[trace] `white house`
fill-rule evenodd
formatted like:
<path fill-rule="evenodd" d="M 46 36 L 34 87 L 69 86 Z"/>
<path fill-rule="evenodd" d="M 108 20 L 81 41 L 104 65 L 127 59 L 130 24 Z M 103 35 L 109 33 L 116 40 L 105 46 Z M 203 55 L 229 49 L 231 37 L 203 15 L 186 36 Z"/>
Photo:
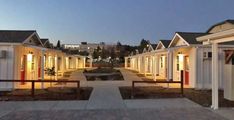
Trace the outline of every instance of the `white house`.
<path fill-rule="evenodd" d="M 45 69 L 50 68 L 50 69 L 54 67 L 56 74 L 55 79 L 57 79 L 58 75 L 61 75 L 68 70 L 66 66 L 66 58 L 70 56 L 60 50 L 54 49 L 48 39 L 40 39 L 36 31 L 32 30 L 0 30 L 0 80 L 21 80 L 21 83 L 14 83 L 0 82 L 0 89 L 5 89 L 3 90 L 18 88 L 22 88 L 27 87 L 25 80 L 39 80 L 39 79 L 43 80 L 48 78 L 45 74 Z M 78 69 L 79 68 L 85 68 L 85 57 L 81 56 L 71 56 L 71 58 L 75 58 L 80 60 L 74 61 L 69 62 L 70 67 Z"/>
<path fill-rule="evenodd" d="M 234 42 L 227 42 L 223 43 L 217 42 L 221 44 L 212 47 L 210 44 L 212 39 L 217 39 L 223 42 L 227 39 L 230 41 L 233 36 L 231 32 L 230 32 L 228 37 L 226 31 L 230 31 L 234 28 L 234 20 L 229 20 L 216 24 L 210 28 L 207 32 L 202 33 L 184 32 L 176 32 L 168 47 L 165 47 L 161 40 L 155 50 L 147 54 L 144 53 L 136 55 L 144 58 L 144 56 L 151 56 L 154 58 L 152 66 L 154 76 L 162 76 L 165 80 L 169 80 L 180 81 L 180 71 L 183 70 L 184 72 L 184 81 L 185 85 L 192 88 L 203 89 L 211 89 L 214 85 L 212 87 L 211 80 L 215 81 L 216 90 L 219 89 L 224 89 L 224 94 L 225 98 L 230 100 L 234 100 L 234 89 L 232 67 L 232 61 L 234 45 Z M 148 64 L 145 64 L 146 59 L 145 59 L 139 64 L 144 64 L 143 66 L 148 66 Z M 128 59 L 136 58 L 136 56 L 129 56 Z M 216 35 L 222 37 L 215 38 Z M 212 62 L 212 59 L 215 59 L 215 62 Z M 212 75 L 212 71 L 216 73 Z M 155 81 L 159 78 L 155 77 Z M 222 35 L 225 33 L 226 36 Z M 132 68 L 131 66 L 128 68 Z"/>
<path fill-rule="evenodd" d="M 219 105 L 218 103 L 219 99 L 218 91 L 220 84 L 219 80 L 220 81 L 224 81 L 224 98 L 231 100 L 234 100 L 234 91 L 233 66 L 233 48 L 226 49 L 224 52 L 225 52 L 225 60 L 224 71 L 221 71 L 219 66 L 218 63 L 220 59 L 219 51 L 218 49 L 220 45 L 221 44 L 225 43 L 230 45 L 230 41 L 232 44 L 234 40 L 234 20 L 226 20 L 226 21 L 219 23 L 211 27 L 208 31 L 208 32 L 213 33 L 208 35 L 202 36 L 197 38 L 198 41 L 203 42 L 204 45 L 211 45 L 212 47 L 212 78 L 211 76 L 212 82 L 211 80 L 212 86 L 212 108 L 214 109 L 218 109 Z M 225 77 L 224 78 L 220 77 L 220 73 L 225 73 Z"/>
<path fill-rule="evenodd" d="M 42 70 L 43 67 L 41 63 L 44 61 L 43 56 L 44 51 L 45 53 L 45 48 L 44 48 L 42 43 L 36 31 L 17 31 L 5 30 L 1 30 L 0 33 L 0 79 L 13 80 L 22 80 L 22 83 L 18 84 L 7 83 L 3 83 L 1 82 L 0 88 L 4 88 L 4 89 L 17 87 L 18 85 L 23 84 L 25 80 L 33 80 L 40 79 Z"/>

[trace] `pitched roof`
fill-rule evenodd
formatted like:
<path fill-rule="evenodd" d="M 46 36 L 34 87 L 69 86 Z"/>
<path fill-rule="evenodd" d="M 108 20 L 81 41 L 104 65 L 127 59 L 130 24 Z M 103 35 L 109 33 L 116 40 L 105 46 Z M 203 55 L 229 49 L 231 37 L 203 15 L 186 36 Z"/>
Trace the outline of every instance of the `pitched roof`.
<path fill-rule="evenodd" d="M 151 44 L 151 45 L 153 48 L 154 50 L 157 46 L 157 44 Z"/>
<path fill-rule="evenodd" d="M 161 42 L 164 46 L 166 49 L 168 47 L 171 41 L 172 40 L 160 40 Z"/>
<path fill-rule="evenodd" d="M 211 30 L 215 27 L 219 25 L 221 25 L 227 23 L 234 24 L 234 20 L 229 19 L 224 21 L 223 21 L 213 25 L 205 32 L 207 33 L 211 32 L 209 31 Z"/>
<path fill-rule="evenodd" d="M 50 40 L 46 38 L 45 38 L 41 39 L 40 39 L 43 45 L 46 45 L 44 44 Z"/>
<path fill-rule="evenodd" d="M 49 39 L 45 38 L 41 39 L 40 39 L 42 43 L 45 48 L 54 48 L 53 44 L 51 43 L 50 43 Z"/>
<path fill-rule="evenodd" d="M 30 36 L 37 31 L 33 30 L 0 30 L 0 42 L 4 42 L 17 43 L 21 43 L 23 42 Z"/>
<path fill-rule="evenodd" d="M 198 37 L 209 34 L 207 33 L 202 33 L 188 32 L 175 32 L 178 34 L 189 44 L 202 44 L 202 42 L 199 42 L 195 39 Z"/>

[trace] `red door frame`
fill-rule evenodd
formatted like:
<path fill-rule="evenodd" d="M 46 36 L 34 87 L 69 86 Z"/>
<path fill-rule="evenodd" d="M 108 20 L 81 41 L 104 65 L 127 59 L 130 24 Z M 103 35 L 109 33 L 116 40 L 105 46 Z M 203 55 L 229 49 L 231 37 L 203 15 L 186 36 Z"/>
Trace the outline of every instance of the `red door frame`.
<path fill-rule="evenodd" d="M 188 64 L 187 62 L 188 66 L 186 67 L 187 58 L 189 60 L 189 56 L 185 56 L 184 63 L 184 68 L 185 80 L 184 78 L 185 82 L 184 80 L 185 85 L 189 85 L 189 61 L 188 60 Z M 187 67 L 188 67 L 188 69 L 186 69 Z"/>
<path fill-rule="evenodd" d="M 21 63 L 21 82 L 22 80 L 21 84 L 25 84 L 25 83 L 24 80 L 25 82 L 26 73 L 27 61 L 26 63 L 27 57 L 28 56 L 24 55 L 23 56 Z"/>
<path fill-rule="evenodd" d="M 41 76 L 41 57 L 42 59 L 41 55 L 38 60 L 38 78 L 42 77 Z"/>

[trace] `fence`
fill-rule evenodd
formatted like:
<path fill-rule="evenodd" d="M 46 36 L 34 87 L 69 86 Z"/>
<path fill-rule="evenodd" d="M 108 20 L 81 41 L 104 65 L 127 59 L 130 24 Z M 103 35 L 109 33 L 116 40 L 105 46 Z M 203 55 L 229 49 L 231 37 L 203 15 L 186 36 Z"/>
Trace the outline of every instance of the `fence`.
<path fill-rule="evenodd" d="M 19 80 L 0 80 L 0 82 L 8 82 L 17 83 L 26 82 L 31 83 L 31 96 L 34 97 L 35 95 L 35 83 L 76 83 L 77 85 L 76 92 L 79 98 L 80 94 L 80 81 L 74 81 L 60 80 L 59 81 L 53 80 L 23 80 L 25 81 Z"/>
<path fill-rule="evenodd" d="M 132 89 L 131 93 L 132 99 L 134 97 L 135 93 L 135 84 L 147 83 L 152 84 L 160 83 L 173 84 L 180 84 L 181 91 L 181 95 L 185 94 L 184 93 L 184 73 L 182 69 L 180 73 L 181 80 L 179 81 L 172 81 L 174 80 L 166 81 L 132 81 Z"/>

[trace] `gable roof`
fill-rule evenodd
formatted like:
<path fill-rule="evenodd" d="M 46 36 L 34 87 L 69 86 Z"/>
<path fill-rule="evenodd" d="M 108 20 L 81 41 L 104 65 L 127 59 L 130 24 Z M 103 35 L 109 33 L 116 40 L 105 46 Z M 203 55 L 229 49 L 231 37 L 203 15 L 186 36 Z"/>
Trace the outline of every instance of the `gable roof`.
<path fill-rule="evenodd" d="M 215 27 L 219 25 L 221 25 L 227 23 L 234 24 L 234 20 L 229 19 L 224 21 L 223 21 L 213 25 L 205 32 L 208 33 Z"/>
<path fill-rule="evenodd" d="M 168 48 L 169 44 L 170 44 L 171 40 L 159 40 L 159 42 L 156 47 L 155 49 L 158 49 L 160 45 L 161 45 L 166 48 Z"/>
<path fill-rule="evenodd" d="M 40 39 L 42 43 L 45 48 L 54 48 L 53 43 L 50 43 L 49 39 L 47 38 L 42 38 L 44 39 Z"/>
<path fill-rule="evenodd" d="M 188 45 L 193 44 L 193 45 L 202 44 L 202 42 L 197 41 L 197 40 L 196 38 L 201 36 L 209 34 L 210 33 L 205 33 L 191 32 L 176 32 L 168 47 L 171 47 L 174 42 L 175 44 L 175 41 L 179 40 L 175 38 L 177 38 L 182 39 L 185 43 L 186 44 Z"/>
<path fill-rule="evenodd" d="M 154 47 L 152 47 L 156 45 L 154 44 L 149 44 L 149 46 L 145 49 L 149 52 L 150 52 L 154 50 Z"/>
<path fill-rule="evenodd" d="M 37 31 L 34 30 L 0 30 L 0 42 L 16 43 L 22 43 L 33 34 Z"/>
<path fill-rule="evenodd" d="M 154 50 L 156 48 L 158 44 L 151 44 L 151 45 L 153 48 Z"/>
<path fill-rule="evenodd" d="M 49 40 L 50 39 L 44 38 L 42 39 L 40 39 L 42 43 L 45 48 L 51 48 L 51 46 Z"/>
<path fill-rule="evenodd" d="M 163 45 L 166 49 L 169 45 L 171 41 L 172 40 L 160 40 L 160 41 Z"/>
<path fill-rule="evenodd" d="M 147 52 L 147 49 L 145 47 L 142 52 L 143 53 Z"/>
<path fill-rule="evenodd" d="M 40 39 L 43 45 L 45 45 L 48 41 L 49 43 L 49 39 L 45 38 L 41 39 Z"/>
<path fill-rule="evenodd" d="M 188 44 L 202 44 L 202 42 L 197 41 L 196 38 L 204 35 L 207 35 L 209 33 L 203 33 L 189 32 L 175 32 L 182 37 Z"/>

